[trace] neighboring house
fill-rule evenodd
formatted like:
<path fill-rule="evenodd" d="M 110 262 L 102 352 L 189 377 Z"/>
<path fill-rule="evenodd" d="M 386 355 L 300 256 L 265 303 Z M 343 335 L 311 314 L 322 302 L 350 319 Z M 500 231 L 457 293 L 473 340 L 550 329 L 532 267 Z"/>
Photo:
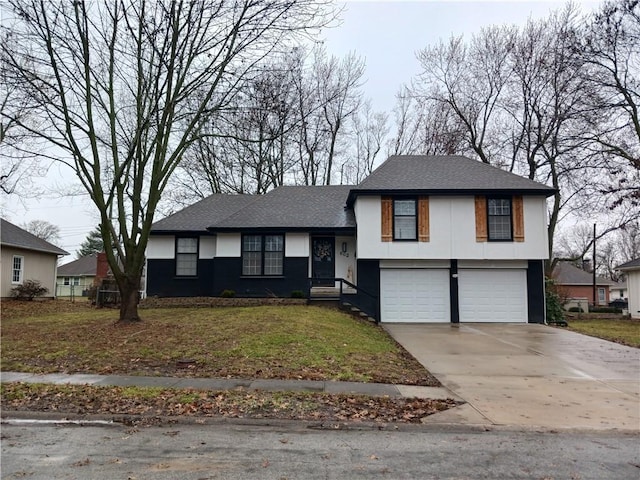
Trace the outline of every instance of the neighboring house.
<path fill-rule="evenodd" d="M 626 276 L 629 314 L 630 314 L 632 318 L 640 318 L 640 257 L 617 267 L 616 270 L 623 272 Z"/>
<path fill-rule="evenodd" d="M 97 263 L 97 254 L 85 256 L 71 262 L 58 267 L 57 278 L 57 297 L 70 297 L 87 296 L 89 288 L 93 286 L 96 275 Z"/>
<path fill-rule="evenodd" d="M 628 298 L 628 288 L 626 283 L 626 278 L 610 286 L 610 301 L 620 300 L 624 300 Z"/>
<path fill-rule="evenodd" d="M 154 224 L 147 249 L 147 296 L 219 296 L 223 290 L 234 290 L 237 296 L 291 296 L 294 291 L 312 292 L 315 287 L 335 288 L 341 286 L 340 277 L 357 286 L 354 301 L 383 322 L 545 322 L 544 260 L 548 258 L 546 198 L 554 193 L 553 189 L 503 170 L 460 156 L 392 156 L 358 186 L 283 186 L 261 196 L 215 194 Z"/>
<path fill-rule="evenodd" d="M 588 305 L 605 306 L 610 302 L 610 291 L 611 287 L 617 284 L 611 280 L 596 275 L 596 298 L 594 303 L 593 286 L 593 273 L 579 268 L 568 262 L 558 262 L 553 271 L 552 275 L 560 292 L 561 297 L 566 298 L 565 308 L 569 308 L 572 306 L 580 306 L 584 311 L 588 310 Z"/>
<path fill-rule="evenodd" d="M 0 219 L 1 275 L 0 297 L 4 298 L 11 297 L 11 289 L 27 280 L 38 280 L 48 291 L 45 297 L 55 297 L 56 287 L 56 274 L 58 258 L 69 253 L 42 239 L 3 219 Z"/>

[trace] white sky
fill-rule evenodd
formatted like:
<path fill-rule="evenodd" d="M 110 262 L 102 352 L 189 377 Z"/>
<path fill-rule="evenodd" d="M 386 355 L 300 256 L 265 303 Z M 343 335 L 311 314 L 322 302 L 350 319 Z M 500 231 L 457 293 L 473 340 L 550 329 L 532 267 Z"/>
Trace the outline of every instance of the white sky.
<path fill-rule="evenodd" d="M 390 112 L 395 103 L 395 95 L 401 85 L 408 83 L 418 71 L 415 53 L 426 46 L 451 36 L 463 34 L 468 36 L 491 24 L 509 24 L 522 25 L 530 18 L 545 18 L 552 10 L 561 8 L 566 2 L 556 1 L 485 1 L 351 1 L 346 3 L 341 26 L 324 32 L 325 44 L 329 53 L 341 56 L 352 51 L 366 59 L 364 94 L 372 100 L 374 109 Z M 22 200 L 4 197 L 2 199 L 2 216 L 13 223 L 20 225 L 31 220 L 45 220 L 59 226 L 61 231 L 60 246 L 71 254 L 63 259 L 63 263 L 73 260 L 77 249 L 89 231 L 95 227 L 100 220 L 87 196 Z M 53 165 L 43 181 L 50 186 L 69 186 L 74 180 L 73 173 L 63 165 Z M 599 2 L 585 0 L 576 2 L 585 13 L 597 8 Z"/>

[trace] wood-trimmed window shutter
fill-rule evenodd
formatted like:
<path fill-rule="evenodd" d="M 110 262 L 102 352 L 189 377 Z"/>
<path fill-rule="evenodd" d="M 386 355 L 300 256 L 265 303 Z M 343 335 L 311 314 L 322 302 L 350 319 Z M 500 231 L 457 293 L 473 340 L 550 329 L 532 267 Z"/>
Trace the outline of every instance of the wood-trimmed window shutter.
<path fill-rule="evenodd" d="M 393 239 L 393 201 L 391 197 L 381 197 L 381 242 L 391 242 Z"/>
<path fill-rule="evenodd" d="M 524 227 L 523 204 L 523 196 L 514 196 L 512 200 L 513 216 L 513 225 L 514 231 L 513 236 L 515 242 L 524 242 Z"/>
<path fill-rule="evenodd" d="M 475 196 L 475 211 L 476 233 L 476 242 L 486 242 L 488 239 L 487 226 L 487 201 L 485 196 Z"/>
<path fill-rule="evenodd" d="M 418 236 L 420 242 L 429 242 L 430 238 L 429 221 L 429 197 L 423 196 L 418 198 Z"/>

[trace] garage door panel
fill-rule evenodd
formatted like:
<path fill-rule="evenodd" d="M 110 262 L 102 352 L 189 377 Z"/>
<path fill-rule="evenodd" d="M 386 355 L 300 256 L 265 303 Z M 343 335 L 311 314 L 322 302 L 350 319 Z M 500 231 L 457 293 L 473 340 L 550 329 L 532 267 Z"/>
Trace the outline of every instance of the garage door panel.
<path fill-rule="evenodd" d="M 527 303 L 526 270 L 522 269 L 461 269 L 458 273 L 459 297 L 460 322 L 527 322 Z"/>
<path fill-rule="evenodd" d="M 381 292 L 381 316 L 383 322 L 450 322 L 449 295 L 449 271 L 444 269 L 383 269 L 380 274 Z"/>

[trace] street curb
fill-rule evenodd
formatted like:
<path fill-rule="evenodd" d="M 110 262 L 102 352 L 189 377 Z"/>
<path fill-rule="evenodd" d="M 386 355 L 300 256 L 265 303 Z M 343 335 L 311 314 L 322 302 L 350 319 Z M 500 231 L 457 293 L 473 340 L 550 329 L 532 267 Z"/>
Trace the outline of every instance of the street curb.
<path fill-rule="evenodd" d="M 566 428 L 562 427 L 556 428 L 529 426 L 495 425 L 484 425 L 453 423 L 423 424 L 401 423 L 349 422 L 325 422 L 302 420 L 216 417 L 139 415 L 115 414 L 95 414 L 89 415 L 54 412 L 10 411 L 4 409 L 0 415 L 3 424 L 9 424 L 15 419 L 23 422 L 46 423 L 58 426 L 70 425 L 78 427 L 91 426 L 135 428 L 166 428 L 183 425 L 215 426 L 220 425 L 235 426 L 239 428 L 273 428 L 291 431 L 357 431 L 408 432 L 482 433 L 495 431 L 550 434 L 571 433 L 584 433 L 598 435 L 614 434 L 640 438 L 640 432 L 636 429 L 618 429 Z"/>

